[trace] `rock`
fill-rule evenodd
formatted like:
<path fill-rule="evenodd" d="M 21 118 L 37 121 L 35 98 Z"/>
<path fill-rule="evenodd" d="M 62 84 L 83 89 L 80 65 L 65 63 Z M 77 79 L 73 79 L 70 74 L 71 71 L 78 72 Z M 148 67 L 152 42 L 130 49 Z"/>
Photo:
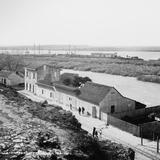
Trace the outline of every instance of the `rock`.
<path fill-rule="evenodd" d="M 52 154 L 45 151 L 40 150 L 39 149 L 37 153 L 35 153 L 39 156 L 46 157 L 51 157 Z"/>

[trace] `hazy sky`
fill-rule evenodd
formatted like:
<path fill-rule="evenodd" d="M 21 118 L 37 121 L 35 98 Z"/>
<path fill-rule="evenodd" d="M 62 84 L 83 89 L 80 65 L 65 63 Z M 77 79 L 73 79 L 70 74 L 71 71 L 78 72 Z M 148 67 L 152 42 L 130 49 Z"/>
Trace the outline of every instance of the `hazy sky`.
<path fill-rule="evenodd" d="M 154 45 L 160 45 L 160 0 L 0 0 L 0 45 L 20 45 L 31 44 L 29 45 L 38 44 L 83 44 L 88 45 L 111 46 L 128 46 L 137 45 L 141 46 Z"/>

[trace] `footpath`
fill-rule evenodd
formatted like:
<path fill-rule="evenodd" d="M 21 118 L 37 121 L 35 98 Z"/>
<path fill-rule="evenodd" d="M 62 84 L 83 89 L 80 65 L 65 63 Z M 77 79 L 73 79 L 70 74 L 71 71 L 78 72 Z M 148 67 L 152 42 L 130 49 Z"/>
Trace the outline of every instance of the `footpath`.
<path fill-rule="evenodd" d="M 80 115 L 79 114 L 77 110 L 70 110 L 72 112 L 81 124 L 83 129 L 87 131 L 92 134 L 93 128 L 94 126 L 98 130 L 102 129 L 102 135 L 98 138 L 103 139 L 108 139 L 114 142 L 116 142 L 128 147 L 132 148 L 135 152 L 135 159 L 138 160 L 160 160 L 160 153 L 157 153 L 157 144 L 155 141 L 151 141 L 146 139 L 143 139 L 143 145 L 141 145 L 141 138 L 139 137 L 134 136 L 131 134 L 123 131 L 111 125 L 108 126 L 107 127 L 105 122 L 98 119 L 93 118 L 90 116 L 86 116 L 86 114 Z M 47 99 L 39 97 L 31 93 L 24 90 L 22 91 L 20 91 L 18 92 L 29 98 L 33 100 L 33 101 L 42 102 Z M 47 100 L 49 104 L 58 105 L 60 105 L 52 101 L 48 100 Z M 68 108 L 67 108 L 63 105 L 61 105 L 62 108 L 66 110 L 69 110 Z"/>

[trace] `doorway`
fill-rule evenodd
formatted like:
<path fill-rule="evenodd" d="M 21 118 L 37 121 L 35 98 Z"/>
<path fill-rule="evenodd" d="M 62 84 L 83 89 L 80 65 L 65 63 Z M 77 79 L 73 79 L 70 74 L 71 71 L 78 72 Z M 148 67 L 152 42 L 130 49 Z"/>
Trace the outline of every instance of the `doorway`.
<path fill-rule="evenodd" d="M 111 107 L 111 113 L 113 114 L 115 111 L 115 106 L 113 104 Z"/>

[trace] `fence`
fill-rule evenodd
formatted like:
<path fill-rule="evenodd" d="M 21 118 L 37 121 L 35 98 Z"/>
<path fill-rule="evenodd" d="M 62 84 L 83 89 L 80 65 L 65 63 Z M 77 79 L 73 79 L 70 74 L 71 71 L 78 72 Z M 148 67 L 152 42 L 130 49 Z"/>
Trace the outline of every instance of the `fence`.
<path fill-rule="evenodd" d="M 145 113 L 145 108 L 143 108 L 141 109 L 133 110 L 129 111 L 125 111 L 120 113 L 116 113 L 112 114 L 114 117 L 121 118 L 125 116 L 134 117 L 142 115 L 146 114 Z"/>
<path fill-rule="evenodd" d="M 116 127 L 124 131 L 131 133 L 136 136 L 140 136 L 140 127 L 135 125 L 122 120 L 116 117 L 109 115 L 107 115 L 107 123 Z"/>
<path fill-rule="evenodd" d="M 160 113 L 160 106 L 153 106 L 155 107 L 151 107 L 139 109 L 135 110 L 127 111 L 119 113 L 115 113 L 111 115 L 118 118 L 121 118 L 125 116 L 134 117 L 141 116 L 142 115 L 146 115 L 153 112 L 158 112 L 159 111 Z"/>
<path fill-rule="evenodd" d="M 142 135 L 144 138 L 148 138 L 151 139 L 152 138 L 153 140 L 154 136 L 159 135 L 160 135 L 160 122 L 156 121 L 151 122 L 145 123 L 141 125 L 142 131 L 141 129 Z"/>

